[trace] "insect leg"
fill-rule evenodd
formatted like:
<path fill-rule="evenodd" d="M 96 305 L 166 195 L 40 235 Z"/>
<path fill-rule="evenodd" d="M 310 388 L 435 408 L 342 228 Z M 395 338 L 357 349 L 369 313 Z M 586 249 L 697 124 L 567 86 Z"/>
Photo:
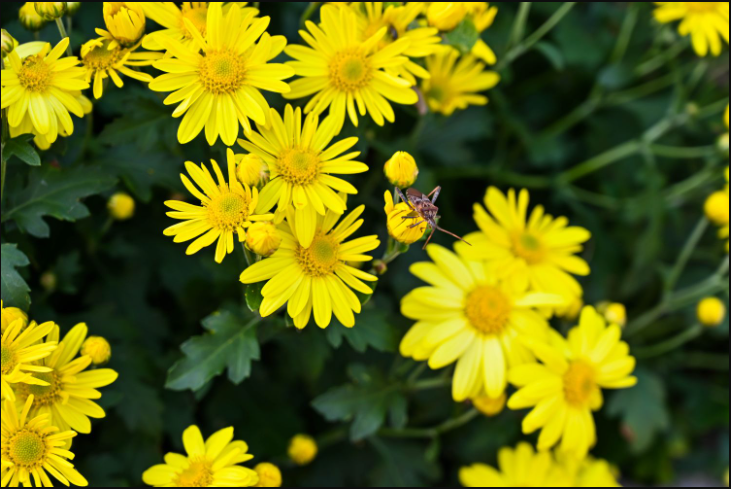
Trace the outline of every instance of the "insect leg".
<path fill-rule="evenodd" d="M 405 197 L 402 191 L 402 190 L 397 187 L 396 190 L 400 197 L 403 202 L 407 204 L 408 207 L 414 211 L 416 211 L 411 203 L 408 198 Z M 395 203 L 398 204 L 398 202 Z"/>
<path fill-rule="evenodd" d="M 426 248 L 433 236 L 437 228 L 436 226 L 432 226 L 432 230 L 430 234 L 423 247 L 423 249 L 427 249 Z"/>
<path fill-rule="evenodd" d="M 409 225 L 409 229 L 414 228 L 426 222 L 427 221 L 423 220 L 410 226 Z"/>
<path fill-rule="evenodd" d="M 441 192 L 441 186 L 439 186 L 432 191 L 428 196 L 428 197 L 432 199 L 432 203 L 434 204 L 437 200 Z M 433 195 L 433 199 L 432 197 Z"/>
<path fill-rule="evenodd" d="M 410 219 L 416 219 L 421 217 L 417 215 L 418 216 L 403 216 L 402 218 L 403 220 Z"/>

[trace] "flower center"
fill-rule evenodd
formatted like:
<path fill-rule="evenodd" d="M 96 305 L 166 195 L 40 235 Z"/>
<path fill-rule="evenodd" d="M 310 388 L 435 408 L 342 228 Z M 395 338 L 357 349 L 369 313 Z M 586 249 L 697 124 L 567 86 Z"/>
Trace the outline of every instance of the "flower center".
<path fill-rule="evenodd" d="M 578 407 L 582 407 L 586 405 L 594 391 L 596 387 L 595 380 L 595 371 L 593 367 L 584 361 L 574 361 L 570 366 L 563 379 L 565 397 L 567 402 L 571 405 Z"/>
<path fill-rule="evenodd" d="M 478 288 L 468 295 L 465 310 L 465 314 L 473 327 L 480 332 L 489 335 L 497 335 L 504 331 L 508 324 L 511 311 L 511 306 L 510 302 L 504 293 L 493 287 L 486 286 Z"/>
<path fill-rule="evenodd" d="M 16 433 L 3 448 L 3 458 L 6 458 L 18 466 L 28 469 L 37 467 L 45 460 L 46 446 L 45 440 L 36 432 L 25 429 Z"/>
<path fill-rule="evenodd" d="M 285 151 L 278 157 L 276 164 L 277 171 L 286 182 L 292 185 L 307 185 L 313 182 L 319 174 L 320 160 L 317 154 L 310 150 L 304 150 L 297 148 L 293 148 Z"/>
<path fill-rule="evenodd" d="M 34 374 L 35 378 L 49 384 L 48 386 L 43 386 L 27 384 L 18 384 L 15 388 L 19 397 L 23 400 L 27 399 L 30 395 L 34 396 L 33 408 L 45 406 L 50 406 L 61 402 L 61 394 L 63 386 L 57 373 L 52 372 L 50 373 L 38 373 Z"/>
<path fill-rule="evenodd" d="M 12 372 L 15 368 L 17 364 L 16 356 L 14 350 L 10 346 L 2 345 L 1 350 L 1 362 L 0 366 L 3 375 L 6 375 Z"/>
<path fill-rule="evenodd" d="M 208 204 L 208 219 L 219 229 L 224 229 L 230 231 L 234 231 L 241 227 L 248 220 L 250 203 L 249 199 L 245 196 L 222 189 L 222 193 Z"/>
<path fill-rule="evenodd" d="M 295 254 L 297 260 L 306 275 L 313 277 L 320 277 L 332 274 L 339 262 L 339 244 L 330 237 L 326 235 L 317 235 L 308 249 L 298 245 Z"/>
<path fill-rule="evenodd" d="M 371 81 L 373 72 L 370 60 L 358 47 L 353 49 L 342 51 L 334 56 L 329 67 L 330 80 L 336 89 L 344 92 L 351 93 L 359 90 L 365 87 Z"/>
<path fill-rule="evenodd" d="M 205 461 L 196 461 L 191 463 L 189 467 L 178 475 L 176 487 L 210 487 L 213 482 L 213 474 L 209 463 Z"/>
<path fill-rule="evenodd" d="M 719 2 L 684 2 L 690 12 L 710 12 L 714 11 L 718 8 Z"/>
<path fill-rule="evenodd" d="M 37 92 L 44 92 L 49 86 L 53 78 L 53 73 L 45 60 L 38 55 L 26 58 L 23 62 L 20 70 L 17 75 L 21 85 L 28 91 Z"/>
<path fill-rule="evenodd" d="M 198 30 L 205 39 L 207 29 L 207 17 L 208 9 L 207 2 L 184 2 L 182 6 L 182 12 L 183 18 L 188 18 Z M 193 38 L 191 34 L 188 30 L 183 20 L 181 18 L 181 28 L 186 39 L 191 39 Z"/>
<path fill-rule="evenodd" d="M 121 60 L 124 54 L 123 50 L 118 47 L 109 51 L 108 46 L 111 41 L 104 40 L 103 42 L 91 48 L 83 58 L 84 65 L 91 70 L 103 70 L 111 68 Z"/>
<path fill-rule="evenodd" d="M 209 51 L 203 58 L 199 67 L 199 77 L 202 84 L 208 92 L 219 95 L 235 92 L 243 85 L 246 77 L 246 66 L 243 57 L 232 50 L 226 49 L 219 51 Z"/>
<path fill-rule="evenodd" d="M 513 237 L 513 252 L 519 257 L 524 259 L 527 263 L 532 265 L 540 263 L 544 260 L 545 252 L 543 245 L 540 239 L 531 234 L 525 232 Z"/>

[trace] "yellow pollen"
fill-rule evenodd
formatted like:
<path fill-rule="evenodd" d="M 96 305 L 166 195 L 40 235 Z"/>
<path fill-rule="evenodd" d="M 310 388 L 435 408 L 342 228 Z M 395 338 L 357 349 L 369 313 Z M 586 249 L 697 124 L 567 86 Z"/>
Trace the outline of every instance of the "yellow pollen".
<path fill-rule="evenodd" d="M 20 83 L 26 90 L 39 93 L 46 91 L 53 79 L 53 73 L 48 65 L 42 57 L 38 55 L 28 57 L 23 61 L 22 66 L 17 75 Z"/>
<path fill-rule="evenodd" d="M 181 9 L 183 17 L 191 21 L 201 34 L 201 36 L 205 38 L 207 30 L 207 17 L 208 9 L 207 2 L 184 2 Z M 190 39 L 194 38 L 188 30 L 183 20 L 181 18 L 181 30 L 183 31 L 185 38 Z"/>
<path fill-rule="evenodd" d="M 685 2 L 687 9 L 691 12 L 711 12 L 717 9 L 720 2 Z"/>
<path fill-rule="evenodd" d="M 584 361 L 574 361 L 570 366 L 563 379 L 565 398 L 569 404 L 578 407 L 584 407 L 590 399 L 596 388 L 594 379 L 595 375 L 595 371 L 593 367 Z"/>
<path fill-rule="evenodd" d="M 2 344 L 1 351 L 1 362 L 0 366 L 3 375 L 6 375 L 10 373 L 15 369 L 17 362 L 16 356 L 14 351 L 8 346 Z"/>
<path fill-rule="evenodd" d="M 305 150 L 297 148 L 290 148 L 278 156 L 276 163 L 276 170 L 280 174 L 284 181 L 292 185 L 307 185 L 313 182 L 319 174 L 320 160 L 317 154 L 310 150 Z"/>
<path fill-rule="evenodd" d="M 355 48 L 337 53 L 330 63 L 329 69 L 330 81 L 335 88 L 340 91 L 350 93 L 361 90 L 369 84 L 372 78 L 373 74 L 371 63 L 367 55 L 358 48 Z"/>
<path fill-rule="evenodd" d="M 178 475 L 175 487 L 210 487 L 213 482 L 213 476 L 210 464 L 203 460 L 201 461 L 196 461 L 191 463 L 189 467 Z"/>
<path fill-rule="evenodd" d="M 205 55 L 200 63 L 199 70 L 199 77 L 202 84 L 207 91 L 217 95 L 226 94 L 235 92 L 243 85 L 246 78 L 246 65 L 243 57 L 232 50 L 226 49 L 219 51 L 210 51 Z"/>
<path fill-rule="evenodd" d="M 235 231 L 243 226 L 249 217 L 250 200 L 244 195 L 237 194 L 225 189 L 221 189 L 221 194 L 213 199 L 207 206 L 208 212 L 208 218 L 213 225 L 218 229 L 231 231 Z"/>
<path fill-rule="evenodd" d="M 517 235 L 513 237 L 513 252 L 519 257 L 524 259 L 527 263 L 532 265 L 540 263 L 545 259 L 545 249 L 540 239 L 526 232 Z"/>
<path fill-rule="evenodd" d="M 313 277 L 320 277 L 330 275 L 334 272 L 339 262 L 339 243 L 327 235 L 317 234 L 309 248 L 304 248 L 298 245 L 295 254 L 297 260 L 306 275 Z"/>
<path fill-rule="evenodd" d="M 489 335 L 497 335 L 504 331 L 508 324 L 511 311 L 511 305 L 507 296 L 499 290 L 493 287 L 485 286 L 476 289 L 468 295 L 465 310 L 465 314 L 473 327 L 480 332 Z"/>
<path fill-rule="evenodd" d="M 83 57 L 83 63 L 88 68 L 96 71 L 109 69 L 116 65 L 124 56 L 127 50 L 123 50 L 118 47 L 111 50 L 108 49 L 109 41 L 105 40 L 102 44 L 94 47 Z"/>
<path fill-rule="evenodd" d="M 62 401 L 61 393 L 63 389 L 63 385 L 60 381 L 59 375 L 55 372 L 49 373 L 35 373 L 33 377 L 49 384 L 48 386 L 43 386 L 27 384 L 18 384 L 15 388 L 20 399 L 25 400 L 31 395 L 35 396 L 33 404 L 35 408 L 54 405 Z"/>
<path fill-rule="evenodd" d="M 3 447 L 3 458 L 6 458 L 21 468 L 31 469 L 36 467 L 44 461 L 46 452 L 46 444 L 44 438 L 37 433 L 28 429 L 23 429 L 10 438 L 6 446 Z"/>

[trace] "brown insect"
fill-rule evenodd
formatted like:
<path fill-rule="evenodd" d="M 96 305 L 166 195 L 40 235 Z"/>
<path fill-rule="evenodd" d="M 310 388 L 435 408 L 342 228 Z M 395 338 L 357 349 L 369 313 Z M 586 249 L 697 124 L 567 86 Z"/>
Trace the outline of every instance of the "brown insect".
<path fill-rule="evenodd" d="M 402 219 L 413 219 L 418 221 L 408 228 L 414 228 L 424 223 L 428 223 L 432 230 L 423 248 L 426 248 L 433 236 L 436 230 L 440 231 L 456 238 L 471 246 L 467 241 L 453 233 L 442 228 L 437 224 L 439 208 L 434 204 L 441 193 L 441 187 L 436 187 L 428 196 L 413 188 L 409 188 L 406 192 L 406 197 L 400 189 L 396 189 L 400 197 L 416 214 L 415 216 L 406 216 Z"/>

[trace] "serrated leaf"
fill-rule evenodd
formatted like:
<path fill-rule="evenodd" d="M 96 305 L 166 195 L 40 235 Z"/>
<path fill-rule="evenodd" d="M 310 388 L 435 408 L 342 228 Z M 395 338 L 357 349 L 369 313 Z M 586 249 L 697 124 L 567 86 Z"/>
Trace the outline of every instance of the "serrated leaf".
<path fill-rule="evenodd" d="M 251 362 L 260 360 L 260 350 L 256 334 L 256 327 L 261 318 L 246 318 L 228 311 L 212 314 L 201 322 L 203 326 L 208 332 L 206 335 L 193 337 L 180 346 L 185 358 L 176 363 L 169 371 L 165 388 L 179 391 L 187 389 L 197 391 L 207 384 L 210 380 L 228 370 L 228 377 L 231 382 L 238 385 L 251 375 Z"/>
<path fill-rule="evenodd" d="M 258 312 L 261 307 L 263 301 L 262 290 L 266 282 L 262 282 L 260 283 L 247 285 L 245 291 L 245 298 L 247 306 L 252 312 Z"/>
<path fill-rule="evenodd" d="M 3 148 L 3 156 L 7 163 L 13 155 L 25 163 L 31 166 L 41 166 L 41 159 L 37 152 L 29 142 L 33 139 L 33 135 L 22 135 L 6 142 Z"/>
<path fill-rule="evenodd" d="M 81 199 L 106 191 L 116 184 L 116 178 L 105 173 L 97 167 L 79 167 L 60 169 L 48 166 L 31 170 L 27 187 L 11 196 L 9 208 L 2 216 L 2 223 L 13 219 L 21 230 L 39 238 L 48 238 L 51 230 L 43 218 L 50 217 L 66 221 L 75 221 L 89 216 L 89 209 L 81 203 Z"/>
<path fill-rule="evenodd" d="M 30 304 L 29 287 L 25 281 L 17 271 L 17 268 L 25 267 L 29 265 L 29 261 L 25 254 L 18 250 L 16 244 L 2 244 L 1 249 L 1 288 L 2 300 L 5 307 L 16 307 L 26 311 L 29 309 Z"/>
<path fill-rule="evenodd" d="M 328 341 L 335 348 L 340 348 L 345 338 L 353 349 L 360 353 L 365 353 L 369 347 L 381 352 L 395 352 L 398 341 L 397 335 L 394 329 L 389 323 L 385 312 L 375 309 L 367 309 L 360 315 L 356 317 L 356 325 L 352 328 L 347 328 L 336 320 L 326 329 Z"/>

